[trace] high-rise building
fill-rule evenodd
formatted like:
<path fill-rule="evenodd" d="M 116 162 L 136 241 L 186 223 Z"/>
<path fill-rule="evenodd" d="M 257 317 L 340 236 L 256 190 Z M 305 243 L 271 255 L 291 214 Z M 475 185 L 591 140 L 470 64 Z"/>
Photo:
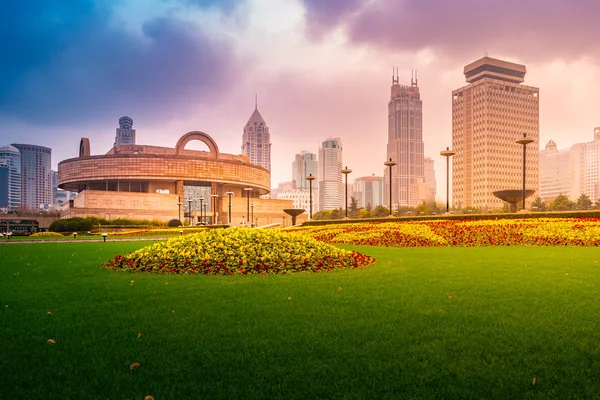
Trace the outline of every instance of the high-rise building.
<path fill-rule="evenodd" d="M 13 144 L 11 145 L 18 149 L 21 155 L 21 188 L 22 192 L 21 205 L 29 209 L 36 209 L 49 207 L 52 202 L 52 181 L 51 158 L 51 149 L 43 146 L 24 144 Z"/>
<path fill-rule="evenodd" d="M 501 208 L 504 202 L 493 195 L 494 191 L 510 189 L 522 189 L 523 145 L 515 143 L 525 135 L 534 141 L 528 148 L 526 162 L 526 188 L 538 192 L 539 178 L 539 153 L 537 149 L 539 142 L 539 88 L 523 85 L 526 70 L 525 66 L 488 57 L 484 57 L 464 67 L 464 72 L 468 85 L 452 91 L 452 147 L 456 154 L 453 159 L 452 180 L 452 197 L 454 206 L 459 208 L 470 206 L 482 209 Z M 528 199 L 529 204 L 536 195 Z"/>
<path fill-rule="evenodd" d="M 244 128 L 242 143 L 242 153 L 248 156 L 251 164 L 257 165 L 271 171 L 271 146 L 269 128 L 257 108 L 257 104 L 255 102 L 255 109 Z"/>
<path fill-rule="evenodd" d="M 19 208 L 21 204 L 22 178 L 21 173 L 21 155 L 18 149 L 13 146 L 7 145 L 0 148 L 0 207 L 13 210 Z"/>
<path fill-rule="evenodd" d="M 436 184 L 434 164 L 434 160 L 429 157 L 424 157 L 424 180 L 428 187 L 431 194 L 431 198 L 435 200 L 436 192 Z"/>
<path fill-rule="evenodd" d="M 571 186 L 575 183 L 571 171 L 571 149 L 559 150 L 556 143 L 551 139 L 546 145 L 544 150 L 540 150 L 539 159 L 540 165 L 539 169 L 540 179 L 540 189 L 539 196 L 545 201 L 549 203 L 560 194 L 571 198 Z"/>
<path fill-rule="evenodd" d="M 319 164 L 318 168 L 319 178 L 318 176 L 319 206 L 319 211 L 337 209 L 342 207 L 342 197 L 343 191 L 342 176 L 341 172 L 342 168 L 342 146 L 340 138 L 329 138 L 323 142 L 319 151 L 319 156 L 318 160 Z"/>
<path fill-rule="evenodd" d="M 127 145 L 136 145 L 136 132 L 133 128 L 133 119 L 127 116 L 122 116 L 124 117 L 119 118 L 119 128 L 116 129 L 116 135 L 115 139 L 114 146 Z"/>
<path fill-rule="evenodd" d="M 591 142 L 574 144 L 570 150 L 571 156 L 571 199 L 576 200 L 581 194 L 585 194 L 593 201 L 600 198 L 600 127 L 594 128 L 594 140 Z"/>
<path fill-rule="evenodd" d="M 309 189 L 309 181 L 305 178 L 311 175 L 318 178 L 318 162 L 316 154 L 307 151 L 303 151 L 299 154 L 296 154 L 292 166 L 292 178 L 295 183 L 295 187 L 298 189 Z"/>
<path fill-rule="evenodd" d="M 407 206 L 415 206 L 414 197 L 410 195 L 411 185 L 415 184 L 418 179 L 424 179 L 424 146 L 422 136 L 422 105 L 416 75 L 411 79 L 411 86 L 399 84 L 399 79 L 396 72 L 396 76 L 392 75 L 391 97 L 388 106 L 388 129 L 387 160 L 391 159 L 396 165 L 392 167 L 392 201 L 394 205 Z M 389 183 L 389 169 L 385 168 L 384 172 L 385 180 Z"/>
<path fill-rule="evenodd" d="M 383 204 L 385 203 L 384 185 L 384 178 L 372 175 L 373 176 L 361 177 L 355 179 L 353 185 L 353 190 L 354 196 L 358 203 L 358 208 L 366 208 L 370 205 L 371 209 Z"/>

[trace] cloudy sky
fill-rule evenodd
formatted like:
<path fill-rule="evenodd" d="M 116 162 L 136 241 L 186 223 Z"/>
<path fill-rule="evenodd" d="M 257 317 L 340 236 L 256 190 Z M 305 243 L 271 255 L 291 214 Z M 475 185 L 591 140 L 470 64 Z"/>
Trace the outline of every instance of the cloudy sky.
<path fill-rule="evenodd" d="M 399 66 L 400 83 L 410 84 L 411 70 L 417 69 L 423 105 L 425 154 L 435 159 L 440 201 L 445 188 L 445 164 L 438 152 L 451 144 L 451 91 L 464 85 L 463 66 L 485 55 L 523 64 L 528 68 L 524 83 L 540 87 L 540 148 L 551 138 L 562 148 L 593 139 L 593 128 L 600 125 L 600 23 L 600 0 L 160 0 L 29 0 L 1 2 L 0 10 L 0 145 L 16 142 L 45 145 L 53 149 L 53 169 L 63 159 L 78 156 L 79 137 L 90 137 L 92 154 L 105 154 L 112 145 L 119 116 L 132 116 L 138 143 L 173 147 L 180 136 L 191 130 L 205 131 L 216 140 L 222 152 L 240 154 L 243 128 L 254 108 L 254 96 L 258 93 L 258 107 L 270 128 L 272 144 L 272 184 L 290 180 L 293 155 L 305 149 L 317 153 L 320 143 L 328 137 L 339 136 L 344 144 L 344 164 L 354 171 L 350 178 L 383 173 L 387 135 L 387 114 L 392 66 Z"/>

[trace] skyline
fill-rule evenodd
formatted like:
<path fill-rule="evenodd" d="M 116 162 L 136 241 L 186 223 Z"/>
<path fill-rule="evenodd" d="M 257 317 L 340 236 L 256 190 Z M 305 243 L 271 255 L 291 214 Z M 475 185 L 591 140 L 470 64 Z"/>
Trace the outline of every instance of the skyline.
<path fill-rule="evenodd" d="M 593 139 L 593 128 L 600 125 L 600 116 L 593 100 L 600 86 L 600 44 L 595 42 L 600 26 L 593 21 L 600 8 L 594 1 L 531 1 L 526 4 L 510 1 L 495 5 L 468 0 L 448 2 L 440 1 L 341 1 L 337 2 L 262 0 L 243 1 L 129 0 L 100 5 L 92 1 L 51 3 L 37 0 L 26 5 L 18 3 L 0 5 L 2 43 L 0 51 L 11 56 L 0 67 L 0 145 L 18 142 L 52 147 L 52 169 L 63 159 L 77 157 L 79 137 L 90 137 L 92 154 L 104 154 L 111 148 L 119 118 L 127 114 L 135 121 L 137 143 L 173 147 L 175 138 L 195 129 L 213 136 L 222 151 L 239 155 L 244 126 L 253 111 L 256 92 L 260 111 L 270 128 L 272 147 L 272 187 L 290 179 L 295 154 L 305 150 L 316 154 L 323 139 L 339 136 L 343 144 L 344 164 L 353 170 L 348 181 L 373 174 L 383 177 L 387 135 L 387 107 L 393 65 L 399 66 L 400 84 L 410 84 L 411 70 L 417 69 L 423 109 L 424 156 L 435 160 L 438 201 L 445 192 L 445 160 L 438 153 L 451 144 L 451 92 L 465 84 L 463 67 L 485 55 L 526 65 L 528 83 L 540 88 L 540 139 L 536 149 L 543 149 L 551 138 L 562 149 Z"/>

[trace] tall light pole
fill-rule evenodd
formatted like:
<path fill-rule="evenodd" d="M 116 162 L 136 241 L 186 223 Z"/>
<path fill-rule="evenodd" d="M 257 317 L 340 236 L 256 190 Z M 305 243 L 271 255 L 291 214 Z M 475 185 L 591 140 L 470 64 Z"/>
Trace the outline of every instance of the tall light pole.
<path fill-rule="evenodd" d="M 246 220 L 249 221 L 250 215 L 250 193 L 253 189 L 249 187 L 244 188 L 244 190 L 245 192 L 246 190 L 247 198 L 247 211 Z"/>
<path fill-rule="evenodd" d="M 252 203 L 251 206 L 251 213 L 250 226 L 253 227 L 254 219 L 254 203 Z"/>
<path fill-rule="evenodd" d="M 231 224 L 231 206 L 232 206 L 231 202 L 231 198 L 234 193 L 231 191 L 229 191 L 225 193 L 228 197 L 228 224 Z"/>
<path fill-rule="evenodd" d="M 305 178 L 309 181 L 309 219 L 312 219 L 312 208 L 313 204 L 312 191 L 312 181 L 316 179 L 312 174 L 309 174 L 309 176 Z"/>
<path fill-rule="evenodd" d="M 525 209 L 526 189 L 525 190 L 526 178 L 526 148 L 527 144 L 532 143 L 534 140 L 526 138 L 526 133 L 523 133 L 523 139 L 517 140 L 516 143 L 521 144 L 523 147 L 523 177 L 522 182 L 523 180 L 522 194 L 523 200 L 522 209 Z"/>
<path fill-rule="evenodd" d="M 447 161 L 447 191 L 446 212 L 449 212 L 449 161 L 450 157 L 456 154 L 454 151 L 449 150 L 448 146 L 445 151 L 441 151 L 440 154 L 441 155 L 445 157 L 446 157 Z"/>
<path fill-rule="evenodd" d="M 203 225 L 204 225 L 204 221 L 202 213 L 203 207 L 204 197 L 202 196 L 199 198 L 200 202 L 200 224 Z"/>
<path fill-rule="evenodd" d="M 341 170 L 341 173 L 345 175 L 345 217 L 348 218 L 348 206 L 347 202 L 348 186 L 347 180 L 348 178 L 348 174 L 352 172 L 353 171 L 346 166 L 345 168 Z"/>
<path fill-rule="evenodd" d="M 213 201 L 214 206 L 212 206 L 213 208 L 213 219 L 212 223 L 213 225 L 216 224 L 216 211 L 217 207 L 218 195 L 216 194 L 212 194 L 211 197 Z"/>
<path fill-rule="evenodd" d="M 207 225 L 206 220 L 207 213 L 207 209 L 208 199 L 207 199 L 203 206 L 203 215 L 202 219 L 205 225 Z M 202 213 L 202 210 L 201 211 Z"/>
<path fill-rule="evenodd" d="M 189 225 L 192 226 L 192 212 L 191 208 L 192 198 L 188 199 L 188 213 Z"/>
<path fill-rule="evenodd" d="M 178 209 L 178 218 L 180 226 L 182 224 L 181 219 L 181 207 L 182 205 L 181 198 L 182 197 L 178 196 L 178 203 L 177 201 Z"/>
<path fill-rule="evenodd" d="M 389 158 L 389 161 L 384 162 L 385 166 L 389 167 L 389 214 L 391 217 L 392 213 L 392 167 L 396 165 L 397 164 L 391 160 L 393 159 Z"/>

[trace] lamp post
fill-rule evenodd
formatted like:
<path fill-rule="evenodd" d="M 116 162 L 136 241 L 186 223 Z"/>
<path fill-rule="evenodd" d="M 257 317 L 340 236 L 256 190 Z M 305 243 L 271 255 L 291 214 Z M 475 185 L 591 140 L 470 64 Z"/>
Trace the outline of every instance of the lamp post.
<path fill-rule="evenodd" d="M 456 154 L 454 151 L 449 150 L 448 146 L 445 151 L 441 151 L 440 154 L 441 155 L 445 157 L 446 157 L 447 161 L 447 191 L 446 212 L 449 212 L 449 161 L 450 157 Z"/>
<path fill-rule="evenodd" d="M 192 226 L 192 216 L 191 211 L 192 213 L 191 207 L 192 199 L 188 199 L 188 215 L 189 225 Z"/>
<path fill-rule="evenodd" d="M 181 226 L 181 207 L 182 205 L 181 198 L 182 197 L 178 196 L 178 203 L 177 201 L 178 209 L 178 217 L 179 223 Z"/>
<path fill-rule="evenodd" d="M 312 208 L 313 204 L 312 191 L 312 181 L 316 179 L 312 174 L 309 174 L 309 176 L 305 178 L 309 181 L 309 219 L 312 219 Z"/>
<path fill-rule="evenodd" d="M 526 148 L 527 144 L 532 143 L 534 140 L 526 138 L 526 133 L 523 133 L 523 139 L 517 140 L 516 143 L 523 145 L 523 186 L 522 191 L 523 203 L 522 208 L 524 211 L 525 207 L 526 191 L 525 187 L 526 181 Z"/>
<path fill-rule="evenodd" d="M 389 161 L 384 162 L 385 166 L 389 167 L 389 214 L 391 217 L 392 213 L 392 167 L 396 165 L 397 164 L 391 160 L 393 159 L 389 158 Z"/>
<path fill-rule="evenodd" d="M 207 206 L 208 200 L 204 203 L 203 208 L 203 213 L 204 211 L 203 217 L 202 219 L 205 225 L 206 225 L 206 218 L 207 214 L 206 209 L 207 211 Z M 201 212 L 202 214 L 202 209 Z"/>
<path fill-rule="evenodd" d="M 231 191 L 229 191 L 225 193 L 228 197 L 228 224 L 231 224 L 231 206 L 232 206 L 231 202 L 231 198 L 234 193 Z"/>
<path fill-rule="evenodd" d="M 212 224 L 214 225 L 216 222 L 216 210 L 217 206 L 218 196 L 217 194 L 212 194 L 211 197 L 213 200 L 213 219 Z"/>
<path fill-rule="evenodd" d="M 246 190 L 247 198 L 247 211 L 246 220 L 249 221 L 250 221 L 250 193 L 253 189 L 249 187 L 244 188 L 244 190 L 245 192 Z"/>
<path fill-rule="evenodd" d="M 204 222 L 202 213 L 203 207 L 204 197 L 202 196 L 201 195 L 199 199 L 200 201 L 200 224 L 203 225 L 203 221 Z"/>
<path fill-rule="evenodd" d="M 254 215 L 254 203 L 252 203 L 251 206 L 251 213 L 250 226 L 253 227 Z"/>
<path fill-rule="evenodd" d="M 345 175 L 345 217 L 348 218 L 348 212 L 347 197 L 348 185 L 347 180 L 348 178 L 348 174 L 352 172 L 352 170 L 348 169 L 347 166 L 345 168 L 341 170 L 341 173 Z"/>

